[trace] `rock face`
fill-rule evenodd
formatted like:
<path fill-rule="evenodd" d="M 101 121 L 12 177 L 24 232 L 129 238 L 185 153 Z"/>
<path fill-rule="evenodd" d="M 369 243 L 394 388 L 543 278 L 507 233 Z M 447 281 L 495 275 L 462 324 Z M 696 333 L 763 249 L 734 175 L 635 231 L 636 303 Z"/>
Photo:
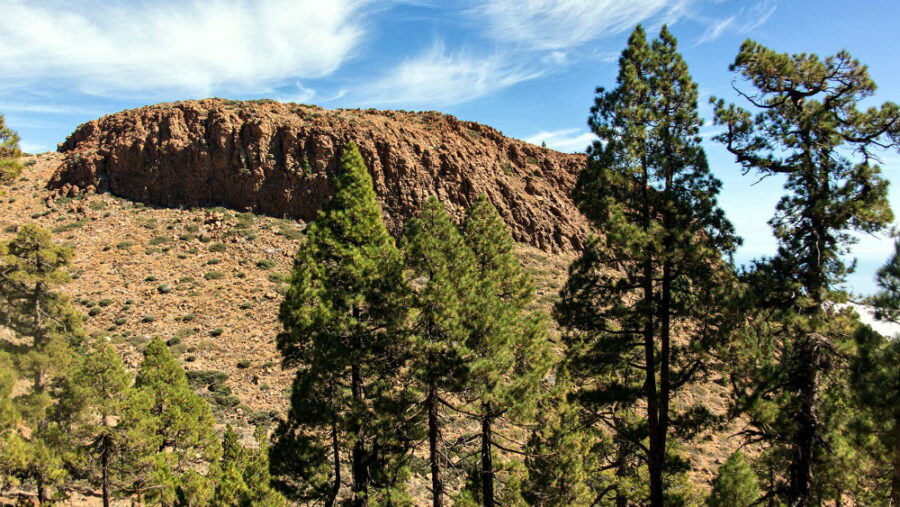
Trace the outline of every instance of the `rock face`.
<path fill-rule="evenodd" d="M 388 226 L 395 234 L 428 196 L 435 195 L 457 216 L 480 194 L 486 194 L 512 229 L 515 239 L 554 253 L 579 249 L 590 228 L 568 195 L 585 160 L 583 155 L 565 154 L 506 137 L 493 128 L 434 112 L 421 113 L 369 110 L 326 110 L 319 107 L 266 101 L 236 102 L 216 98 L 143 107 L 109 115 L 79 126 L 59 148 L 66 156 L 49 184 L 71 194 L 83 189 L 94 189 L 154 205 L 176 207 L 220 205 L 278 217 L 312 220 L 330 194 L 330 183 L 341 148 L 352 140 L 357 144 L 370 169 Z"/>

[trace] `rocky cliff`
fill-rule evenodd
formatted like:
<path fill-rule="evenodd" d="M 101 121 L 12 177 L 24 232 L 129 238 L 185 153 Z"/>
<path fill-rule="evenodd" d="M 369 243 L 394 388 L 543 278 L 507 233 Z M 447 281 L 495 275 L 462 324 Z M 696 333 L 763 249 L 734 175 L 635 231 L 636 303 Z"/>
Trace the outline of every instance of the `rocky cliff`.
<path fill-rule="evenodd" d="M 243 102 L 207 99 L 143 107 L 110 115 L 81 125 L 58 149 L 66 155 L 49 184 L 70 194 L 93 189 L 164 207 L 220 205 L 272 216 L 311 220 L 330 194 L 330 182 L 341 147 L 352 140 L 358 145 L 370 169 L 390 230 L 397 232 L 428 195 L 437 195 L 458 217 L 466 205 L 482 192 L 492 201 L 511 228 L 516 239 L 555 253 L 579 249 L 590 228 L 569 197 L 569 192 L 584 161 L 584 155 L 565 154 L 506 137 L 493 128 L 438 113 L 347 109 L 327 110 L 313 106 L 260 101 Z"/>

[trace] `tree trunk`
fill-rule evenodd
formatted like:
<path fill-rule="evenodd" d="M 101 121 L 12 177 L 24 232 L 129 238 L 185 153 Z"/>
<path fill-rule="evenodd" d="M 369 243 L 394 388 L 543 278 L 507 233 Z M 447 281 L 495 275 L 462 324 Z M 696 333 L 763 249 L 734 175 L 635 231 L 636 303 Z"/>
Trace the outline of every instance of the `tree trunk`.
<path fill-rule="evenodd" d="M 339 449 L 338 432 L 336 423 L 332 421 L 331 430 L 331 441 L 333 457 L 334 478 L 331 492 L 325 502 L 325 507 L 332 507 L 336 504 L 336 499 L 339 493 L 341 484 L 341 467 Z"/>
<path fill-rule="evenodd" d="M 36 480 L 37 496 L 38 501 L 39 505 L 43 505 L 47 500 L 44 482 L 42 475 L 38 473 L 35 479 Z"/>
<path fill-rule="evenodd" d="M 665 189 L 668 196 L 663 218 L 664 231 L 662 261 L 661 299 L 658 318 L 660 323 L 660 367 L 659 371 L 660 383 L 658 399 L 658 419 L 656 431 L 656 462 L 658 468 L 656 482 L 651 484 L 651 503 L 655 505 L 662 505 L 663 499 L 663 479 L 665 475 L 666 446 L 669 422 L 670 378 L 671 337 L 672 265 L 671 255 L 674 249 L 672 237 L 675 227 L 673 220 L 673 211 L 670 206 L 673 181 L 672 176 L 672 170 L 668 169 L 666 174 Z"/>
<path fill-rule="evenodd" d="M 622 487 L 622 483 L 627 475 L 627 460 L 628 450 L 627 450 L 624 442 L 620 441 L 617 445 L 617 457 L 616 474 L 617 482 L 614 490 L 615 496 L 615 503 L 616 507 L 628 507 L 628 500 L 627 496 L 623 494 Z M 623 437 L 620 436 L 616 438 L 622 439 Z"/>
<path fill-rule="evenodd" d="M 891 505 L 894 507 L 900 507 L 900 438 L 895 437 L 893 443 L 894 447 L 892 451 L 892 463 L 893 467 L 892 474 Z M 900 427 L 900 409 L 895 413 L 894 420 L 894 431 L 896 432 Z"/>
<path fill-rule="evenodd" d="M 662 469 L 659 435 L 659 410 L 655 368 L 654 318 L 655 314 L 653 278 L 653 254 L 648 245 L 642 261 L 642 278 L 644 326 L 643 332 L 645 363 L 645 391 L 647 402 L 647 412 L 649 436 L 649 452 L 647 457 L 651 507 L 661 507 L 663 496 Z M 641 190 L 642 194 L 643 232 L 649 234 L 651 222 L 654 218 L 649 195 L 649 184 L 648 161 L 642 158 Z"/>
<path fill-rule="evenodd" d="M 495 505 L 494 494 L 494 474 L 492 458 L 492 418 L 489 414 L 482 417 L 481 448 L 481 474 L 483 507 L 492 507 Z"/>
<path fill-rule="evenodd" d="M 365 450 L 365 435 L 363 425 L 358 413 L 353 415 L 354 433 L 355 441 L 352 449 L 353 503 L 356 507 L 364 507 L 368 505 L 368 498 L 367 494 L 368 484 L 367 458 Z M 355 412 L 363 405 L 362 380 L 358 365 L 354 364 L 351 368 L 351 388 Z"/>
<path fill-rule="evenodd" d="M 798 429 L 795 438 L 795 454 L 790 471 L 789 500 L 790 505 L 800 507 L 809 505 L 813 478 L 813 463 L 817 429 L 817 389 L 818 371 L 816 347 L 813 336 L 805 336 L 801 344 L 800 359 L 801 364 L 797 380 L 801 406 L 797 418 Z"/>
<path fill-rule="evenodd" d="M 107 434 L 102 438 L 100 459 L 101 469 L 102 495 L 103 507 L 109 507 L 110 501 L 109 463 L 111 446 L 109 435 Z M 107 417 L 104 413 L 102 422 L 104 428 L 108 428 L 108 422 Z"/>
<path fill-rule="evenodd" d="M 644 329 L 645 375 L 645 387 L 647 399 L 647 406 L 649 433 L 649 444 L 648 467 L 650 491 L 650 504 L 654 507 L 662 506 L 663 497 L 662 464 L 660 458 L 664 453 L 659 436 L 659 409 L 655 370 L 655 346 L 653 332 L 653 313 L 652 262 L 649 257 L 644 263 L 644 301 L 647 308 Z"/>
<path fill-rule="evenodd" d="M 440 428 L 438 418 L 438 401 L 435 387 L 431 385 L 427 399 L 428 415 L 429 462 L 430 460 L 432 487 L 433 507 L 443 507 L 444 488 L 441 465 L 440 448 Z"/>

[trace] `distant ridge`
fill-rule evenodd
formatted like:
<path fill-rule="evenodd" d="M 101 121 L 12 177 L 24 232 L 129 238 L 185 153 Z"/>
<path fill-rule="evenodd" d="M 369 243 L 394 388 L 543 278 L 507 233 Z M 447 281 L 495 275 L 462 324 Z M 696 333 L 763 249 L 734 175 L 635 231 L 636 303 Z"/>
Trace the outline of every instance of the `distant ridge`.
<path fill-rule="evenodd" d="M 396 233 L 429 195 L 436 195 L 457 215 L 482 192 L 495 204 L 518 240 L 552 253 L 578 250 L 591 229 L 568 195 L 585 160 L 584 154 L 566 154 L 507 137 L 490 127 L 439 113 L 348 109 L 328 110 L 313 106 L 261 101 L 202 100 L 152 105 L 117 113 L 80 125 L 58 149 L 66 156 L 48 185 L 71 194 L 89 188 L 164 207 L 220 205 L 272 216 L 311 220 L 330 194 L 330 180 L 340 148 L 351 140 L 357 144 L 370 168 L 389 228 Z"/>

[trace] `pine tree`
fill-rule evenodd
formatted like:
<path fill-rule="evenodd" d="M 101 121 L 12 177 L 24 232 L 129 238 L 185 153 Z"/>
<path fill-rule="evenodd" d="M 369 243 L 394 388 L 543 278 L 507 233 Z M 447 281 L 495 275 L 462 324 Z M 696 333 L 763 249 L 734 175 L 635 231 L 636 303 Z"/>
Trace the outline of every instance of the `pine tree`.
<path fill-rule="evenodd" d="M 22 172 L 22 167 L 18 160 L 22 155 L 19 145 L 20 139 L 16 132 L 6 126 L 4 115 L 0 115 L 0 184 L 8 183 L 15 179 Z"/>
<path fill-rule="evenodd" d="M 872 474 L 877 477 L 867 489 L 876 495 L 872 503 L 889 501 L 884 496 L 878 497 L 881 492 L 889 488 L 890 505 L 900 505 L 900 378 L 897 374 L 900 369 L 900 341 L 896 336 L 889 340 L 867 326 L 861 326 L 854 335 L 857 349 L 850 366 L 850 379 L 856 403 L 853 408 L 856 412 L 855 428 L 859 446 L 875 463 L 875 470 L 888 472 Z M 877 273 L 876 280 L 880 290 L 873 299 L 877 319 L 896 324 L 900 323 L 900 242 L 897 242 L 893 256 Z M 890 488 L 881 487 L 882 478 L 886 478 Z"/>
<path fill-rule="evenodd" d="M 395 386 L 404 343 L 397 335 L 404 322 L 405 293 L 402 258 L 383 222 L 368 170 L 356 146 L 350 142 L 341 153 L 335 178 L 333 196 L 307 230 L 294 264 L 291 286 L 286 295 L 279 314 L 284 330 L 277 338 L 285 367 L 298 367 L 288 421 L 281 427 L 295 436 L 306 431 L 320 431 L 324 446 L 297 448 L 307 457 L 316 458 L 309 467 L 318 470 L 329 458 L 334 464 L 332 491 L 323 498 L 332 505 L 339 489 L 341 455 L 350 456 L 352 502 L 356 505 L 366 505 L 371 495 L 370 486 L 380 495 L 402 495 L 400 478 L 406 473 L 407 449 L 410 444 L 400 412 L 407 402 Z M 285 469 L 278 457 L 289 456 L 291 451 L 273 447 L 273 465 L 277 471 Z M 276 437 L 276 442 L 286 445 L 299 439 Z"/>
<path fill-rule="evenodd" d="M 728 336 L 725 302 L 732 273 L 727 259 L 739 241 L 715 201 L 721 184 L 711 174 L 698 136 L 697 89 L 670 33 L 664 26 L 658 39 L 649 44 L 640 26 L 632 34 L 621 57 L 616 89 L 607 91 L 599 87 L 589 124 L 601 140 L 589 148 L 588 166 L 580 175 L 573 195 L 578 206 L 606 236 L 589 242 L 580 259 L 574 262 L 555 314 L 566 329 L 572 375 L 586 380 L 578 397 L 599 423 L 614 429 L 623 451 L 629 446 L 640 448 L 649 473 L 649 504 L 663 504 L 666 478 L 676 473 L 670 436 L 675 433 L 687 439 L 711 419 L 706 409 L 698 405 L 677 409 L 671 403 L 680 388 L 705 378 L 715 363 L 709 352 Z M 633 421 L 636 407 L 646 406 L 645 421 Z"/>
<path fill-rule="evenodd" d="M 513 251 L 514 243 L 508 228 L 494 207 L 484 196 L 480 196 L 469 208 L 462 226 L 463 237 L 474 255 L 477 284 L 467 320 L 469 330 L 468 345 L 471 355 L 466 365 L 467 369 L 463 413 L 476 415 L 480 423 L 480 464 L 475 483 L 479 487 L 475 494 L 483 506 L 493 506 L 505 495 L 511 498 L 501 503 L 512 503 L 512 497 L 521 494 L 512 487 L 513 481 L 508 478 L 506 492 L 498 492 L 496 474 L 503 468 L 495 461 L 495 448 L 513 454 L 523 454 L 524 449 L 512 449 L 506 445 L 516 440 L 500 439 L 498 423 L 514 424 L 532 421 L 540 399 L 542 383 L 553 363 L 544 317 L 538 313 L 530 311 L 534 292 L 533 283 Z"/>
<path fill-rule="evenodd" d="M 750 40 L 744 43 L 730 68 L 752 84 L 755 92 L 738 92 L 759 112 L 755 114 L 715 98 L 716 122 L 727 130 L 717 137 L 748 172 L 755 171 L 764 177 L 784 174 L 786 190 L 770 222 L 780 246 L 775 257 L 757 262 L 747 279 L 757 293 L 756 302 L 765 309 L 767 334 L 775 333 L 774 341 L 751 352 L 750 357 L 739 369 L 744 378 L 737 383 L 739 398 L 752 421 L 749 437 L 782 448 L 788 462 L 786 496 L 791 505 L 808 505 L 816 487 L 815 471 L 829 426 L 820 411 L 830 372 L 839 364 L 834 353 L 836 343 L 846 338 L 840 326 L 832 327 L 837 311 L 829 302 L 839 302 L 845 297 L 836 289 L 852 268 L 841 258 L 855 241 L 850 232 L 876 233 L 885 230 L 893 218 L 887 199 L 887 181 L 881 177 L 874 150 L 900 148 L 900 109 L 892 102 L 860 111 L 857 103 L 874 94 L 875 86 L 866 68 L 844 51 L 823 60 L 811 54 L 782 55 Z M 776 422 L 773 413 L 783 414 Z"/>
<path fill-rule="evenodd" d="M 207 478 L 195 472 L 198 465 L 215 461 L 219 457 L 221 450 L 217 436 L 214 431 L 215 422 L 209 404 L 191 389 L 184 371 L 161 339 L 157 338 L 148 344 L 135 381 L 135 387 L 142 395 L 147 397 L 153 432 L 159 446 L 146 464 L 145 472 L 135 476 L 137 490 L 143 490 L 145 498 L 165 504 L 171 504 L 180 498 L 194 502 L 208 500 L 208 498 L 192 498 L 192 494 L 211 495 L 211 487 L 204 484 Z"/>
<path fill-rule="evenodd" d="M 152 433 L 156 430 L 155 422 L 150 416 L 148 398 L 139 394 L 133 387 L 133 379 L 126 369 L 119 355 L 109 343 L 101 340 L 93 346 L 64 388 L 56 405 L 57 420 L 64 421 L 64 429 L 76 440 L 78 453 L 86 458 L 75 465 L 86 467 L 88 479 L 101 489 L 104 506 L 108 506 L 115 491 L 121 491 L 128 482 L 131 474 L 141 461 L 159 450 L 159 439 Z"/>
<path fill-rule="evenodd" d="M 756 475 L 747 463 L 743 454 L 739 451 L 735 451 L 719 469 L 713 484 L 712 490 L 707 500 L 707 504 L 711 507 L 748 507 L 754 504 L 760 497 L 760 491 Z"/>
<path fill-rule="evenodd" d="M 78 351 L 83 343 L 85 334 L 81 326 L 81 317 L 67 298 L 53 290 L 70 279 L 66 268 L 72 256 L 71 249 L 55 244 L 49 231 L 30 224 L 21 226 L 13 239 L 0 244 L 0 318 L 19 341 L 11 348 L 18 378 L 28 379 L 29 388 L 12 401 L 25 432 L 13 427 L 7 431 L 8 443 L 17 466 L 8 468 L 8 473 L 21 481 L 33 481 L 37 490 L 39 503 L 48 500 L 48 487 L 59 484 L 68 475 L 62 455 L 68 450 L 70 441 L 54 413 L 54 401 L 78 362 Z"/>
<path fill-rule="evenodd" d="M 438 507 L 444 504 L 445 491 L 443 473 L 445 451 L 442 447 L 442 425 L 441 416 L 442 400 L 446 400 L 449 394 L 458 394 L 463 386 L 466 362 L 469 358 L 467 320 L 471 312 L 469 305 L 473 304 L 475 277 L 475 258 L 441 203 L 432 196 L 425 204 L 419 214 L 408 222 L 402 248 L 410 274 L 412 290 L 411 305 L 414 310 L 411 319 L 411 373 L 418 391 L 424 394 L 423 404 L 426 414 L 433 506 Z"/>
<path fill-rule="evenodd" d="M 602 436 L 584 424 L 577 405 L 566 398 L 573 389 L 567 379 L 568 374 L 562 369 L 556 372 L 555 384 L 549 387 L 550 391 L 540 398 L 533 430 L 530 435 L 526 451 L 525 463 L 528 474 L 523 489 L 523 498 L 530 505 L 553 507 L 595 504 L 597 496 L 589 485 L 592 476 L 599 468 L 594 449 L 603 442 Z"/>
<path fill-rule="evenodd" d="M 222 439 L 222 457 L 219 464 L 218 481 L 213 499 L 213 505 L 246 506 L 257 506 L 272 507 L 286 505 L 284 498 L 270 487 L 268 452 L 264 434 L 257 432 L 258 449 L 247 448 L 240 444 L 237 433 L 228 425 Z"/>

